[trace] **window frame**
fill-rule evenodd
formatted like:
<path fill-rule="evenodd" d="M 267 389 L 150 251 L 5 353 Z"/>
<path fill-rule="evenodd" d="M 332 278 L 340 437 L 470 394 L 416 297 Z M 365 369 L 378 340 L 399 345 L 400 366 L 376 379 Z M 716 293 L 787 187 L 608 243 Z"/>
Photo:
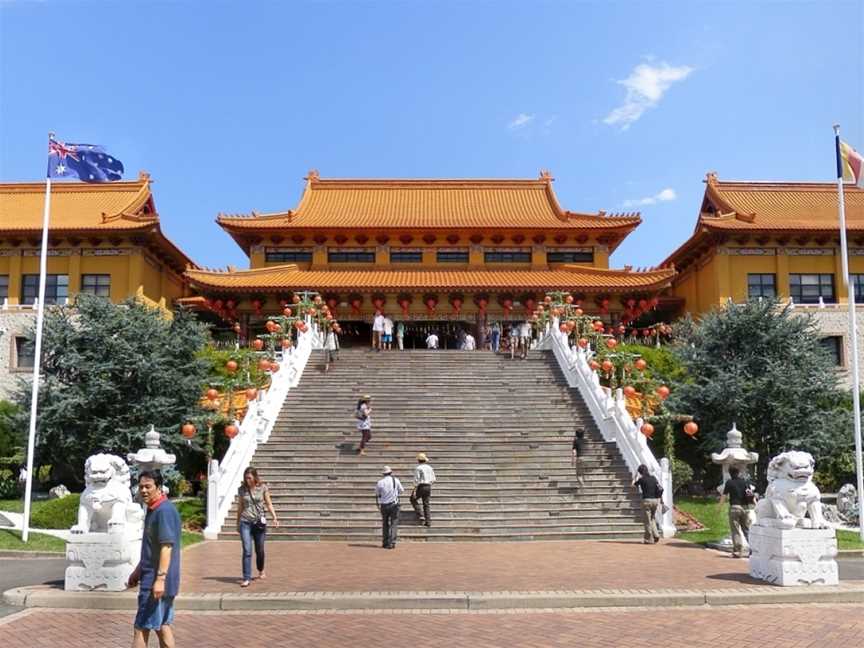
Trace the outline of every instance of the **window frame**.
<path fill-rule="evenodd" d="M 363 248 L 328 248 L 327 253 L 328 263 L 344 263 L 375 264 L 375 249 Z"/>
<path fill-rule="evenodd" d="M 89 273 L 81 275 L 81 282 L 80 293 L 110 298 L 111 294 L 111 273 Z M 91 286 L 86 285 L 88 279 L 96 279 L 95 285 Z M 99 280 L 107 278 L 107 284 L 101 284 Z"/>
<path fill-rule="evenodd" d="M 502 248 L 488 248 L 484 249 L 484 263 L 490 264 L 503 263 L 530 264 L 532 261 L 532 252 L 530 248 Z M 522 258 L 514 258 L 519 254 Z"/>
<path fill-rule="evenodd" d="M 298 247 L 296 248 L 265 248 L 265 263 L 311 263 L 313 259 L 313 249 L 305 247 Z"/>
<path fill-rule="evenodd" d="M 854 285 L 855 304 L 864 303 L 864 273 L 850 273 L 850 284 Z"/>
<path fill-rule="evenodd" d="M 9 294 L 10 276 L 7 274 L 2 274 L 0 277 L 0 302 L 5 299 L 9 298 Z"/>
<path fill-rule="evenodd" d="M 438 248 L 436 251 L 436 263 L 447 264 L 469 264 L 469 252 L 468 248 Z"/>
<path fill-rule="evenodd" d="M 824 303 L 836 303 L 836 292 L 834 282 L 834 275 L 831 273 L 789 273 L 789 293 L 795 304 L 818 304 L 820 295 Z M 818 289 L 815 295 L 809 295 L 805 297 L 803 288 L 814 288 Z M 817 277 L 817 284 L 804 284 L 801 279 Z M 825 295 L 821 292 L 825 286 L 830 287 L 831 295 Z"/>
<path fill-rule="evenodd" d="M 841 368 L 845 366 L 843 335 L 828 335 L 820 338 L 819 341 L 820 345 L 827 349 L 833 358 L 835 367 L 839 367 Z"/>
<path fill-rule="evenodd" d="M 69 274 L 47 274 L 46 279 L 45 304 L 61 304 L 61 299 L 68 299 L 69 295 Z M 21 285 L 21 304 L 32 304 L 38 296 L 39 286 L 39 274 L 23 274 Z M 59 294 L 61 288 L 65 288 L 65 294 Z M 31 297 L 28 293 L 31 289 L 33 293 Z M 36 282 L 33 286 L 27 284 Z M 66 280 L 61 283 L 60 278 Z"/>
<path fill-rule="evenodd" d="M 22 335 L 14 335 L 12 341 L 14 359 L 11 369 L 23 371 L 32 370 L 35 363 L 35 349 L 30 353 L 23 353 L 22 350 L 28 343 L 28 339 Z M 22 358 L 27 359 L 24 364 L 22 364 Z"/>
<path fill-rule="evenodd" d="M 423 250 L 416 248 L 390 248 L 389 253 L 389 262 L 392 264 L 406 264 L 423 263 Z M 394 258 L 400 255 L 410 255 L 410 258 Z"/>
<path fill-rule="evenodd" d="M 747 273 L 747 291 L 748 299 L 761 298 L 777 298 L 776 273 Z M 766 286 L 764 281 L 767 276 L 771 278 L 770 286 L 771 294 L 766 294 Z M 753 278 L 759 278 L 759 284 L 753 284 Z M 758 288 L 758 294 L 753 291 L 753 288 Z"/>
<path fill-rule="evenodd" d="M 574 263 L 594 263 L 595 258 L 594 249 L 593 247 L 590 248 L 547 248 L 547 264 Z M 570 255 L 571 259 L 554 259 L 555 255 Z M 575 258 L 575 255 L 583 255 L 583 258 Z"/>

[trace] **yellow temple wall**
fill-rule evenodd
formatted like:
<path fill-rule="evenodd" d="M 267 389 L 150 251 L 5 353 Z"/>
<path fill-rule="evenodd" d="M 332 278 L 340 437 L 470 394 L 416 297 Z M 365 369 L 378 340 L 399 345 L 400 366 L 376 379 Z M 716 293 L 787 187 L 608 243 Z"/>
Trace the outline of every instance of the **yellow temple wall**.
<path fill-rule="evenodd" d="M 165 265 L 148 256 L 145 261 L 143 249 L 134 247 L 99 247 L 83 244 L 77 247 L 51 247 L 47 261 L 47 274 L 68 275 L 68 293 L 70 300 L 80 292 L 83 274 L 110 275 L 110 299 L 116 303 L 140 293 L 155 302 L 165 299 L 169 306 L 173 299 L 184 295 L 184 281 Z M 40 261 L 38 249 L 0 245 L 0 275 L 8 276 L 8 302 L 12 305 L 20 304 L 22 295 L 23 275 L 38 274 Z"/>

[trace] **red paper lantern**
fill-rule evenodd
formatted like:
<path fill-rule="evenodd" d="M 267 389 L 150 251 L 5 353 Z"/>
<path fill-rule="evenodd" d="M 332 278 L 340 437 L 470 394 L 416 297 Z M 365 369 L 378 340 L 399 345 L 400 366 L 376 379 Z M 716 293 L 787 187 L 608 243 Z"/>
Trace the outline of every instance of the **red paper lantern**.
<path fill-rule="evenodd" d="M 279 371 L 280 367 L 280 365 L 276 362 L 270 362 L 269 364 L 269 368 L 271 372 L 271 373 L 275 373 Z"/>
<path fill-rule="evenodd" d="M 398 302 L 402 310 L 403 314 L 403 315 L 407 316 L 408 315 L 408 311 L 411 301 L 408 299 L 402 299 Z"/>
<path fill-rule="evenodd" d="M 266 358 L 261 358 L 258 364 L 259 370 L 264 371 L 268 371 L 270 368 L 270 361 Z"/>
<path fill-rule="evenodd" d="M 513 304 L 513 300 L 511 299 L 504 299 L 501 303 L 505 313 L 509 313 L 509 312 L 512 308 Z"/>
<path fill-rule="evenodd" d="M 451 304 L 453 308 L 454 312 L 458 314 L 460 312 L 462 304 L 463 304 L 463 300 L 459 298 L 455 298 L 451 300 Z"/>
<path fill-rule="evenodd" d="M 196 428 L 193 423 L 187 422 L 181 426 L 181 433 L 184 438 L 189 439 L 193 438 L 196 434 Z"/>
<path fill-rule="evenodd" d="M 615 348 L 616 347 L 618 343 L 616 339 L 614 338 L 608 338 L 606 341 L 606 345 L 610 350 Z"/>
<path fill-rule="evenodd" d="M 636 390 L 633 386 L 629 385 L 628 385 L 623 388 L 623 394 L 629 398 L 631 398 L 636 394 Z"/>
<path fill-rule="evenodd" d="M 567 305 L 572 304 L 574 300 L 573 296 L 568 294 L 568 295 L 565 296 L 564 300 Z"/>
<path fill-rule="evenodd" d="M 644 423 L 640 429 L 641 432 L 645 437 L 650 439 L 653 435 L 655 430 L 653 425 L 649 423 Z"/>
<path fill-rule="evenodd" d="M 662 385 L 655 390 L 657 394 L 661 400 L 666 400 L 671 393 L 669 387 Z"/>
<path fill-rule="evenodd" d="M 485 298 L 481 298 L 477 300 L 477 304 L 479 309 L 481 313 L 485 313 L 486 309 L 488 305 L 488 300 Z"/>
<path fill-rule="evenodd" d="M 577 317 L 581 317 L 583 315 L 584 311 L 580 308 L 577 307 L 574 312 Z"/>
<path fill-rule="evenodd" d="M 587 348 L 588 344 L 589 344 L 589 340 L 583 337 L 584 338 L 579 338 L 577 342 L 578 346 L 583 349 Z"/>
<path fill-rule="evenodd" d="M 291 345 L 293 344 L 291 340 L 287 338 L 284 338 L 281 344 L 283 349 L 287 349 L 293 346 Z"/>
<path fill-rule="evenodd" d="M 357 314 L 359 314 L 361 305 L 362 303 L 362 299 L 353 299 L 350 303 L 352 309 L 352 313 Z"/>
<path fill-rule="evenodd" d="M 295 294 L 294 296 L 293 294 L 292 301 L 295 305 L 296 304 L 300 303 L 301 299 L 299 295 Z"/>
<path fill-rule="evenodd" d="M 227 310 L 232 311 L 236 308 L 236 301 L 232 299 L 230 299 L 225 302 L 225 306 Z"/>
<path fill-rule="evenodd" d="M 263 340 L 256 338 L 252 343 L 253 350 L 260 351 L 264 348 L 264 344 Z"/>
<path fill-rule="evenodd" d="M 219 393 L 215 388 L 211 388 L 207 390 L 206 395 L 207 399 L 211 401 L 215 401 L 218 397 Z"/>
<path fill-rule="evenodd" d="M 438 303 L 437 299 L 431 297 L 425 300 L 425 304 L 430 315 L 433 313 Z"/>
<path fill-rule="evenodd" d="M 633 309 L 636 304 L 636 300 L 632 298 L 629 299 L 625 301 L 628 308 Z"/>
<path fill-rule="evenodd" d="M 213 302 L 214 309 L 218 310 L 222 310 L 223 308 L 223 301 L 220 299 L 218 299 Z"/>
<path fill-rule="evenodd" d="M 236 425 L 230 424 L 224 427 L 224 433 L 227 438 L 232 439 L 237 436 L 239 431 Z"/>
<path fill-rule="evenodd" d="M 647 300 L 641 298 L 638 302 L 639 308 L 643 311 L 647 309 L 649 304 Z"/>
<path fill-rule="evenodd" d="M 609 360 L 604 360 L 601 365 L 602 368 L 604 372 L 608 374 L 612 372 L 614 368 L 614 364 Z"/>
<path fill-rule="evenodd" d="M 235 323 L 233 327 L 234 332 L 238 335 L 240 335 L 242 331 L 241 325 L 239 323 Z"/>
<path fill-rule="evenodd" d="M 254 388 L 248 388 L 245 393 L 247 400 L 248 401 L 252 401 L 256 399 L 257 397 L 258 391 L 257 389 L 253 387 Z"/>
<path fill-rule="evenodd" d="M 256 313 L 256 314 L 260 314 L 263 305 L 262 300 L 258 299 L 254 299 L 251 303 Z"/>
<path fill-rule="evenodd" d="M 647 363 L 644 359 L 640 358 L 634 362 L 634 367 L 640 371 L 644 371 L 647 367 Z"/>
<path fill-rule="evenodd" d="M 696 423 L 691 421 L 684 425 L 684 431 L 688 436 L 692 437 L 696 435 L 699 429 Z"/>
<path fill-rule="evenodd" d="M 291 317 L 293 313 L 292 309 L 289 307 L 285 307 L 282 312 L 284 317 Z"/>
<path fill-rule="evenodd" d="M 597 361 L 593 360 L 591 360 L 589 364 L 590 368 L 594 371 L 596 371 L 600 369 L 600 365 Z"/>
<path fill-rule="evenodd" d="M 235 360 L 230 360 L 226 363 L 225 367 L 227 372 L 232 374 L 236 372 L 238 368 L 238 364 Z"/>

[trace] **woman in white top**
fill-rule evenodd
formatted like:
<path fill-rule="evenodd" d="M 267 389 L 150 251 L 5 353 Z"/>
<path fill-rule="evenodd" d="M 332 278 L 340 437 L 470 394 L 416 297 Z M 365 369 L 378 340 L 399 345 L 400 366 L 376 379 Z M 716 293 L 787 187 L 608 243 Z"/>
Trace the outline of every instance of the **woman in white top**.
<path fill-rule="evenodd" d="M 371 429 L 372 425 L 371 414 L 372 409 L 370 404 L 371 400 L 371 396 L 367 395 L 363 395 L 358 401 L 355 416 L 357 419 L 357 428 L 361 433 L 361 439 L 359 447 L 359 455 L 366 455 L 365 445 L 371 440 Z"/>
<path fill-rule="evenodd" d="M 426 339 L 427 349 L 438 349 L 439 341 L 438 337 L 435 332 L 431 332 Z"/>
<path fill-rule="evenodd" d="M 324 344 L 325 364 L 324 370 L 325 372 L 329 371 L 330 363 L 337 359 L 339 346 L 338 336 L 334 328 L 332 326 L 327 332 Z"/>

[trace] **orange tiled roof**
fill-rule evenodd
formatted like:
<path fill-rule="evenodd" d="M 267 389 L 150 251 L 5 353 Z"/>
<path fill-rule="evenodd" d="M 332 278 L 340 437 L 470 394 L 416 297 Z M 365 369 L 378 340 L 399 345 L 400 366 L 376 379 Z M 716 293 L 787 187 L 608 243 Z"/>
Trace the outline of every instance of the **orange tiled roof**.
<path fill-rule="evenodd" d="M 563 266 L 554 270 L 361 270 L 301 270 L 295 264 L 240 271 L 187 270 L 185 274 L 195 288 L 222 291 L 251 291 L 274 292 L 303 289 L 330 290 L 380 290 L 384 291 L 415 290 L 481 289 L 495 291 L 526 289 L 575 290 L 593 292 L 624 292 L 636 290 L 657 290 L 667 287 L 675 273 L 673 269 L 657 269 L 640 272 L 601 269 L 579 266 Z"/>
<path fill-rule="evenodd" d="M 138 180 L 93 184 L 74 182 L 53 182 L 51 192 L 51 216 L 50 227 L 51 231 L 62 230 L 109 231 L 146 229 L 159 221 L 153 207 L 149 175 L 142 173 Z M 18 232 L 41 231 L 45 196 L 45 183 L 0 183 L 0 231 L 14 231 Z"/>
<path fill-rule="evenodd" d="M 714 216 L 700 215 L 699 224 L 715 230 L 752 231 L 759 230 L 833 230 L 839 227 L 837 183 L 745 182 L 721 182 L 712 174 L 708 174 L 705 198 L 718 210 Z M 847 225 L 851 229 L 864 230 L 864 191 L 848 184 L 844 189 Z"/>
<path fill-rule="evenodd" d="M 436 180 L 400 179 L 321 179 L 315 171 L 309 173 L 303 195 L 296 210 L 269 214 L 253 214 L 249 216 L 219 215 L 217 222 L 229 231 L 295 228 L 505 228 L 632 229 L 642 221 L 637 213 L 607 216 L 603 213 L 585 214 L 562 210 L 552 189 L 552 178 L 546 172 L 537 180 L 442 179 Z"/>
<path fill-rule="evenodd" d="M 812 232 L 839 233 L 837 183 L 719 181 L 713 172 L 706 176 L 706 188 L 702 209 L 693 234 L 661 263 L 661 267 L 683 264 L 693 253 L 711 244 L 711 234 L 774 234 L 800 232 Z M 864 190 L 846 184 L 844 191 L 847 226 L 848 231 L 864 231 Z"/>

